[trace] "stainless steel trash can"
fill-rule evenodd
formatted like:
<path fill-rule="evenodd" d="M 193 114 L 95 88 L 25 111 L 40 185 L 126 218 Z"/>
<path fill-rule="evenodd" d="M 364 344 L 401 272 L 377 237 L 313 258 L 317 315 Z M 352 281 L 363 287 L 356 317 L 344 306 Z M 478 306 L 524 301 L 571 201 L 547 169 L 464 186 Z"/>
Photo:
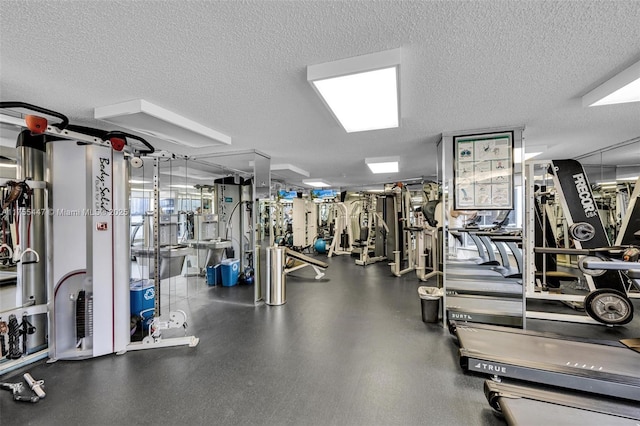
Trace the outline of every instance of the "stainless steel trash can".
<path fill-rule="evenodd" d="M 286 277 L 284 273 L 285 263 L 285 248 L 283 247 L 276 246 L 267 248 L 267 257 L 266 261 L 269 269 L 267 276 L 265 303 L 269 305 L 283 305 L 286 301 Z"/>

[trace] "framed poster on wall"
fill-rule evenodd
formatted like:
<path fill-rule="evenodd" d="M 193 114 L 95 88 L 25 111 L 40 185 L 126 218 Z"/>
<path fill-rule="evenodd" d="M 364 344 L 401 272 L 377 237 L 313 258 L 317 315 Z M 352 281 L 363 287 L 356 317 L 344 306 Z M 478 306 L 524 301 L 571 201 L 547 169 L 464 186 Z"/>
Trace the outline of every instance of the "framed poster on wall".
<path fill-rule="evenodd" d="M 514 177 L 514 152 L 513 131 L 495 133 L 458 136 L 453 136 L 454 158 L 454 210 L 498 210 L 513 209 Z"/>

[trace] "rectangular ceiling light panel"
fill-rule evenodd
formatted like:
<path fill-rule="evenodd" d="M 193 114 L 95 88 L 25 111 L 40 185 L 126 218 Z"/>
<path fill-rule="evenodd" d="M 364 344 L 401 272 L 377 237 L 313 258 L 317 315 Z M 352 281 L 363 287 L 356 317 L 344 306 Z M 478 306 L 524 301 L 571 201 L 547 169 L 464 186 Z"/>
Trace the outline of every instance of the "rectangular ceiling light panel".
<path fill-rule="evenodd" d="M 583 106 L 597 106 L 623 103 L 640 102 L 640 62 L 638 62 L 613 77 L 582 97 Z"/>
<path fill-rule="evenodd" d="M 315 187 L 329 187 L 332 185 L 331 184 L 323 180 L 319 179 L 306 179 L 302 181 L 302 182 L 307 185 Z"/>
<path fill-rule="evenodd" d="M 231 145 L 230 137 L 215 130 L 168 110 L 141 99 L 95 108 L 94 118 L 128 129 L 177 144 L 195 148 L 200 148 L 215 145 Z"/>
<path fill-rule="evenodd" d="M 348 133 L 355 132 L 399 127 L 399 81 L 400 49 L 385 51 L 307 67 L 307 78 L 334 116 Z"/>
<path fill-rule="evenodd" d="M 380 70 L 317 81 L 313 83 L 324 100 L 343 127 L 347 133 L 392 128 L 398 127 L 398 113 L 397 90 L 396 67 Z"/>
<path fill-rule="evenodd" d="M 399 159 L 396 157 L 380 157 L 376 158 L 365 158 L 365 162 L 370 169 L 374 174 L 387 173 L 397 173 L 399 170 Z"/>

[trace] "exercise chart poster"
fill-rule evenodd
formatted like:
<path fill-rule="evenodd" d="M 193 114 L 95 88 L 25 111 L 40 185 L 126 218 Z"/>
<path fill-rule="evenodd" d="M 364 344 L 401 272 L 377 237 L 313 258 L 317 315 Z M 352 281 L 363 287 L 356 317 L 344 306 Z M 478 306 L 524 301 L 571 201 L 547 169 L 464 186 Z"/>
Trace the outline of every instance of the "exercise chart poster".
<path fill-rule="evenodd" d="M 454 153 L 454 210 L 472 210 L 513 209 L 513 184 L 514 180 L 513 153 L 513 132 L 508 132 L 488 135 L 462 136 L 453 137 Z"/>

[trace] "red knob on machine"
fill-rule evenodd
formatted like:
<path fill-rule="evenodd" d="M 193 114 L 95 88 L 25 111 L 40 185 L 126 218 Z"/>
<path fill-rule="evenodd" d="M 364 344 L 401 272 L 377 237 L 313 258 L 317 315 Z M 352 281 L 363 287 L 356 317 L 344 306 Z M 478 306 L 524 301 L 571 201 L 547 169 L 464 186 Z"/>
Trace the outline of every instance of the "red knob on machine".
<path fill-rule="evenodd" d="M 47 129 L 48 123 L 46 118 L 41 117 L 33 115 L 25 115 L 25 122 L 27 127 L 31 132 L 33 134 L 40 134 L 44 133 Z"/>
<path fill-rule="evenodd" d="M 126 143 L 125 139 L 114 137 L 113 136 L 110 140 L 112 148 L 116 151 L 122 151 Z"/>

